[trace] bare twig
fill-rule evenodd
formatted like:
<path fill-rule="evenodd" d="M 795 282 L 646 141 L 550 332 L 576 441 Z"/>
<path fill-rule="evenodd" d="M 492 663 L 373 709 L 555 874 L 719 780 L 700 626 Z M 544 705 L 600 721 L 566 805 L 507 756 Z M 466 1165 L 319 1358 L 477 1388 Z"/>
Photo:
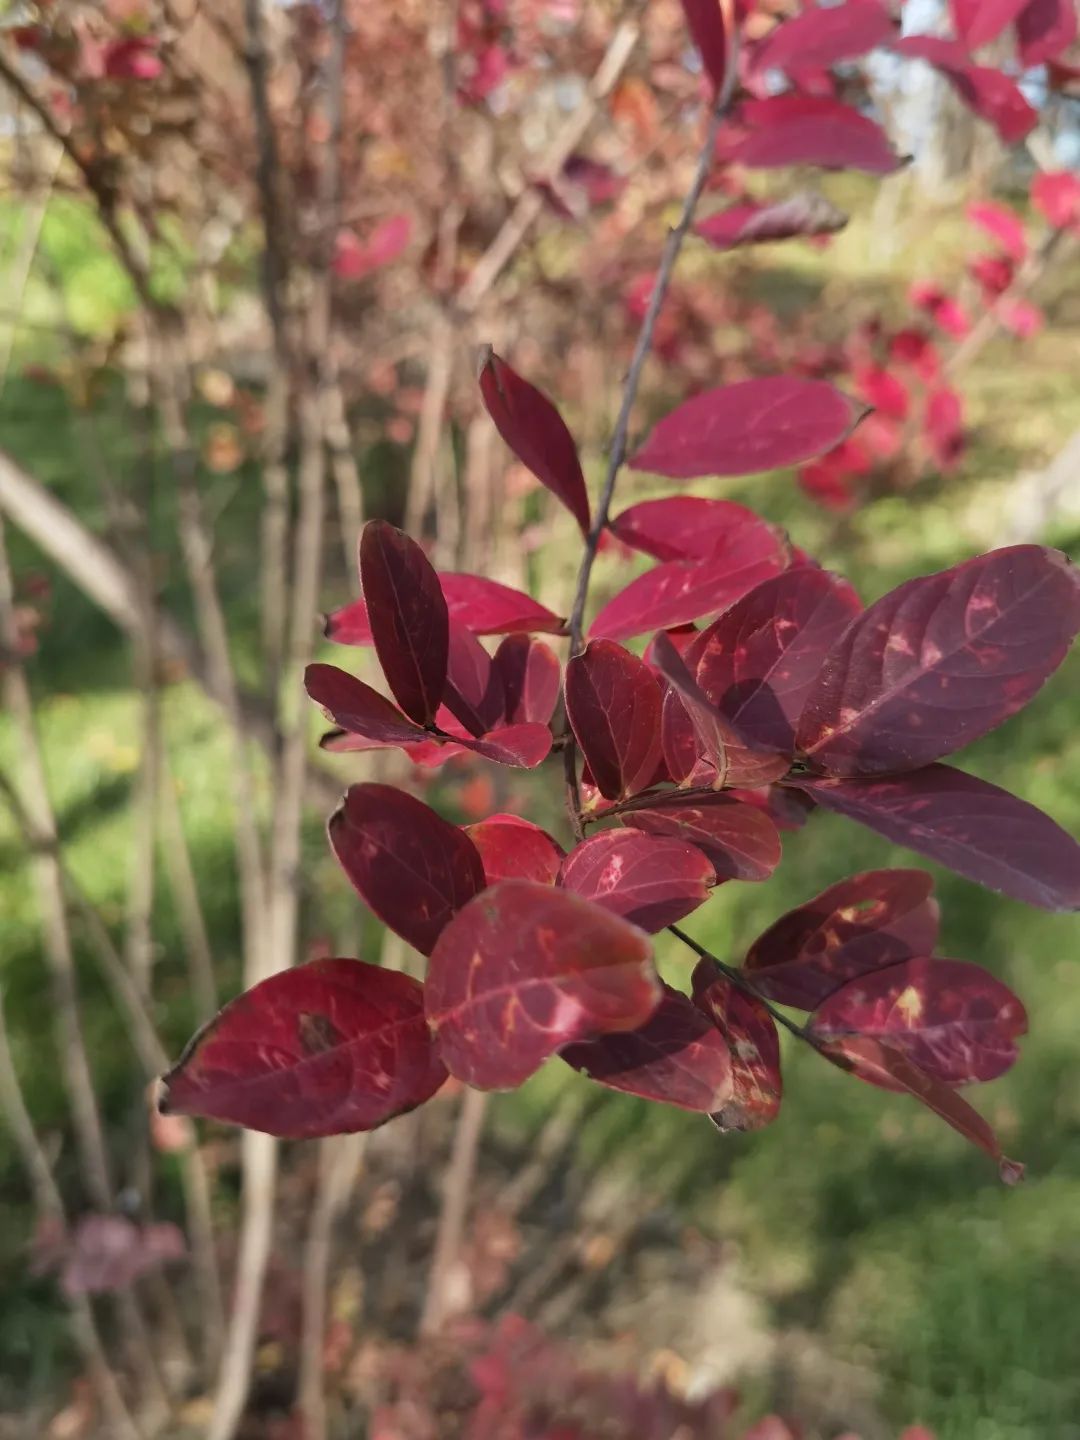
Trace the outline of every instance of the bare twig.
<path fill-rule="evenodd" d="M 199 1020 L 204 1023 L 216 1012 L 219 1003 L 213 955 L 193 867 L 176 786 L 167 751 L 163 746 L 160 780 L 159 837 L 168 882 L 182 935 L 190 980 Z"/>
<path fill-rule="evenodd" d="M 463 1241 L 470 1196 L 478 1159 L 481 1135 L 489 1097 L 485 1092 L 467 1088 L 463 1092 L 451 1153 L 444 1180 L 443 1196 L 430 1271 L 420 1323 L 420 1335 L 434 1334 L 451 1316 L 453 1275 Z"/>
<path fill-rule="evenodd" d="M 797 1038 L 814 1046 L 815 1042 L 806 1028 L 796 1024 L 759 992 L 757 988 L 743 971 L 720 960 L 692 937 L 675 925 L 667 926 L 669 932 L 685 944 L 701 958 L 710 960 L 733 986 L 762 1005 L 776 1022 Z"/>

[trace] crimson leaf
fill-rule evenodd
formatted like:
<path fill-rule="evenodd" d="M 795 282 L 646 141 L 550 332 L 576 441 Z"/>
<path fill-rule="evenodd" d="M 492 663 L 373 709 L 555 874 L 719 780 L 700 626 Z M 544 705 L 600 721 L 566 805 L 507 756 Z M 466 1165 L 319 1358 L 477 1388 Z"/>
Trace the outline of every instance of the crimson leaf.
<path fill-rule="evenodd" d="M 598 834 L 578 845 L 563 861 L 558 883 L 632 922 L 647 933 L 655 933 L 690 914 L 708 899 L 710 889 L 716 879 L 714 867 L 701 850 L 679 839 L 615 830 Z"/>
<path fill-rule="evenodd" d="M 1025 138 L 1038 122 L 1038 115 L 1015 82 L 1000 70 L 974 65 L 960 43 L 936 36 L 919 34 L 895 40 L 890 47 L 898 54 L 928 63 L 944 76 L 971 110 L 994 126 L 1003 141 L 1012 145 Z"/>
<path fill-rule="evenodd" d="M 448 643 L 448 609 L 436 574 L 422 551 L 409 537 L 384 521 L 376 520 L 367 522 L 361 536 L 359 554 L 361 584 L 368 609 L 374 646 L 391 692 L 406 715 L 420 725 L 431 725 L 442 699 L 447 675 Z"/>
<path fill-rule="evenodd" d="M 858 57 L 893 38 L 894 28 L 890 15 L 881 0 L 848 0 L 826 8 L 812 8 L 780 25 L 769 34 L 753 55 L 752 72 L 757 76 L 768 70 L 777 69 L 791 73 L 814 68 L 826 69 L 842 61 Z"/>
<path fill-rule="evenodd" d="M 332 848 L 354 888 L 382 921 L 423 954 L 430 954 L 440 934 L 454 914 L 486 886 L 484 868 L 479 853 L 469 837 L 414 797 L 392 786 L 365 782 L 351 787 L 327 825 Z"/>
<path fill-rule="evenodd" d="M 970 50 L 978 49 L 992 41 L 1017 19 L 1030 0 L 951 0 L 951 12 L 958 39 Z"/>
<path fill-rule="evenodd" d="M 551 751 L 552 737 L 549 726 L 537 723 L 522 723 L 499 727 L 477 738 L 462 736 L 456 737 L 454 743 L 497 763 L 515 767 L 532 769 L 541 763 Z"/>
<path fill-rule="evenodd" d="M 482 736 L 500 723 L 504 716 L 505 700 L 500 674 L 494 669 L 492 658 L 477 638 L 461 625 L 451 621 L 449 632 L 449 651 L 444 703 L 457 720 L 474 736 Z"/>
<path fill-rule="evenodd" d="M 775 542 L 776 532 L 751 510 L 734 502 L 706 499 L 685 494 L 670 497 L 644 501 L 629 507 L 611 522 L 611 529 L 622 542 L 661 561 L 712 557 L 722 551 L 737 564 L 748 544 L 753 548 L 760 541 L 768 552 Z"/>
<path fill-rule="evenodd" d="M 531 632 L 560 633 L 565 625 L 562 619 L 524 593 L 487 578 L 464 573 L 442 572 L 438 578 L 448 609 L 449 617 L 477 635 Z M 373 642 L 367 605 L 364 600 L 358 600 L 329 615 L 325 622 L 324 631 L 326 638 L 337 643 L 369 647 Z"/>
<path fill-rule="evenodd" d="M 649 802 L 647 807 L 620 816 L 623 824 L 650 834 L 678 838 L 702 850 L 712 864 L 719 880 L 734 879 L 748 881 L 763 881 L 774 871 L 781 857 L 781 845 L 776 826 L 766 812 L 723 795 L 692 797 L 673 793 Z"/>
<path fill-rule="evenodd" d="M 285 1138 L 306 1138 L 370 1130 L 426 1101 L 446 1080 L 446 1070 L 437 1058 L 425 1020 L 422 986 L 408 975 L 351 959 L 316 960 L 270 977 L 236 998 L 192 1039 L 177 1065 L 166 1076 L 162 1112 L 205 1116 Z"/>
<path fill-rule="evenodd" d="M 748 132 L 719 149 L 723 160 L 753 168 L 768 168 L 809 165 L 832 169 L 856 169 L 872 174 L 889 174 L 902 164 L 881 127 L 850 106 L 831 98 L 788 94 L 743 103 L 737 116 Z"/>
<path fill-rule="evenodd" d="M 440 1056 L 453 1076 L 479 1089 L 510 1089 L 524 1082 L 552 1054 L 567 1044 L 611 1031 L 633 1030 L 644 1023 L 658 1006 L 662 992 L 652 964 L 652 946 L 644 933 L 606 910 L 566 890 L 521 880 L 504 880 L 477 897 L 444 930 L 432 954 L 425 993 L 426 1010 Z"/>
<path fill-rule="evenodd" d="M 568 718 L 593 778 L 603 797 L 615 800 L 634 793 L 651 783 L 660 757 L 661 692 L 655 676 L 643 661 L 610 640 L 595 640 L 566 664 L 565 699 Z"/>
<path fill-rule="evenodd" d="M 1016 30 L 1018 51 L 1021 64 L 1024 68 L 1036 67 L 1058 56 L 1076 41 L 1080 21 L 1075 0 L 1028 0 L 1017 21 Z"/>
<path fill-rule="evenodd" d="M 775 1022 L 762 1002 L 740 990 L 721 972 L 714 960 L 702 957 L 692 975 L 693 1003 L 712 1023 L 723 1037 L 731 1055 L 732 1091 L 730 1098 L 710 1116 L 721 1131 L 747 1131 L 762 1128 L 774 1120 L 779 1110 L 782 1096 L 779 1038 Z"/>
<path fill-rule="evenodd" d="M 497 814 L 464 828 L 481 855 L 487 882 L 491 885 L 502 879 L 518 878 L 554 885 L 564 856 L 563 850 L 547 832 L 528 821 L 509 814 Z"/>
<path fill-rule="evenodd" d="M 703 68 L 710 81 L 714 94 L 724 94 L 728 75 L 734 61 L 732 50 L 732 0 L 680 0 L 691 37 L 701 56 Z"/>
<path fill-rule="evenodd" d="M 522 633 L 507 635 L 499 645 L 493 657 L 493 665 L 502 685 L 506 718 L 509 723 L 550 723 L 558 698 L 561 676 L 558 658 L 549 646 Z"/>
<path fill-rule="evenodd" d="M 849 217 L 823 196 L 813 191 L 801 191 L 781 200 L 761 203 L 751 202 L 736 204 L 701 221 L 695 227 L 695 233 L 716 250 L 725 251 L 747 245 L 772 242 L 795 237 L 807 237 L 834 234 L 846 226 Z"/>
<path fill-rule="evenodd" d="M 305 672 L 305 687 L 310 698 L 320 705 L 331 720 L 343 730 L 362 737 L 376 746 L 394 746 L 421 742 L 428 739 L 428 732 L 407 719 L 383 696 L 360 680 L 335 666 L 316 663 L 308 666 Z"/>

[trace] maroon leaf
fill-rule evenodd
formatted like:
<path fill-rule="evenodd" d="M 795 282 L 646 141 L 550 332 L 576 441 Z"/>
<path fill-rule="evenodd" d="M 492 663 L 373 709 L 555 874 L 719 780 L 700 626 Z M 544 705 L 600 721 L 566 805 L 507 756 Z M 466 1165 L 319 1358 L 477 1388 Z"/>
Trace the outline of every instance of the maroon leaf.
<path fill-rule="evenodd" d="M 833 448 L 853 430 L 866 408 L 825 381 L 782 375 L 756 378 L 708 390 L 688 400 L 656 425 L 649 437 L 628 463 L 634 469 L 677 479 L 749 475 L 799 463 Z"/>
<path fill-rule="evenodd" d="M 730 607 L 692 643 L 686 660 L 704 694 L 749 740 L 790 755 L 794 753 L 796 724 L 826 655 L 861 606 L 851 585 L 826 571 L 801 566 L 760 584 Z"/>
<path fill-rule="evenodd" d="M 676 691 L 669 686 L 664 689 L 661 722 L 661 745 L 664 765 L 672 781 L 677 784 L 714 785 L 719 777 L 716 767 L 701 757 L 702 742 L 686 708 Z"/>
<path fill-rule="evenodd" d="M 646 1021 L 660 1002 L 662 992 L 652 964 L 651 944 L 643 932 L 602 908 L 566 890 L 519 880 L 505 880 L 485 891 L 446 927 L 432 955 L 425 994 L 428 1020 L 436 1036 L 437 1050 L 452 1075 L 479 1089 L 509 1089 L 524 1082 L 549 1056 L 567 1044 L 608 1032 L 635 1029 Z"/>
<path fill-rule="evenodd" d="M 310 698 L 320 705 L 331 720 L 342 729 L 369 741 L 374 746 L 395 746 L 421 742 L 428 739 L 428 732 L 408 720 L 383 696 L 360 680 L 335 666 L 317 663 L 308 666 L 305 672 L 305 687 Z"/>
<path fill-rule="evenodd" d="M 585 483 L 575 443 L 559 412 L 549 399 L 517 373 L 491 350 L 486 349 L 479 380 L 483 402 L 501 437 L 518 458 L 571 512 L 585 535 L 589 531 L 590 515 Z"/>
<path fill-rule="evenodd" d="M 671 690 L 665 695 L 661 739 L 665 760 L 670 749 L 675 768 L 668 767 L 674 778 L 681 780 L 694 775 L 698 762 L 702 760 L 709 769 L 710 783 L 720 788 L 727 780 L 729 764 L 728 757 L 729 742 L 737 739 L 690 675 L 682 656 L 664 631 L 655 636 L 650 647 L 654 663 Z M 674 696 L 689 721 L 694 741 L 688 748 L 685 732 L 681 730 Z"/>
<path fill-rule="evenodd" d="M 613 520 L 610 528 L 623 543 L 663 561 L 697 558 L 706 559 L 723 552 L 735 560 L 760 543 L 766 551 L 771 551 L 776 541 L 776 531 L 751 510 L 733 502 L 680 495 L 673 497 L 644 501 L 630 507 Z"/>
<path fill-rule="evenodd" d="M 449 617 L 477 635 L 504 634 L 519 631 L 528 632 L 561 633 L 565 624 L 562 619 L 524 593 L 486 578 L 463 573 L 443 572 L 438 577 L 448 608 Z M 358 600 L 327 616 L 324 628 L 326 638 L 337 643 L 369 647 L 373 643 L 367 606 L 364 600 Z"/>
<path fill-rule="evenodd" d="M 610 640 L 595 640 L 567 663 L 565 685 L 567 716 L 596 785 L 604 797 L 615 800 L 634 793 L 651 783 L 660 755 L 661 692 L 655 676 L 643 661 Z"/>
<path fill-rule="evenodd" d="M 912 957 L 932 954 L 937 941 L 939 908 L 931 895 L 933 884 L 931 876 L 918 870 L 888 869 L 864 872 L 845 879 L 776 921 L 752 945 L 743 963 L 760 993 L 778 1003 L 812 1011 L 848 981 Z"/>
<path fill-rule="evenodd" d="M 867 1036 L 847 1036 L 818 1046 L 819 1052 L 837 1066 L 872 1084 L 907 1092 L 935 1113 L 971 1143 L 982 1149 L 998 1164 L 1000 1176 L 1005 1183 L 1016 1184 L 1023 1176 L 1024 1167 L 1004 1156 L 993 1130 L 971 1105 L 952 1089 L 924 1073 L 895 1046 Z"/>
<path fill-rule="evenodd" d="M 408 717 L 422 725 L 432 724 L 441 701 L 446 680 L 448 651 L 448 614 L 438 577 L 420 548 L 409 537 L 383 521 L 368 521 L 361 535 L 359 556 L 361 585 L 368 608 L 374 646 L 391 692 Z"/>
<path fill-rule="evenodd" d="M 951 10 L 957 37 L 970 50 L 978 49 L 992 41 L 1014 22 L 1030 0 L 951 0 Z"/>
<path fill-rule="evenodd" d="M 558 883 L 626 919 L 648 933 L 656 933 L 688 915 L 706 901 L 716 878 L 714 868 L 702 851 L 679 839 L 614 830 L 593 836 L 576 847 L 563 861 Z"/>
<path fill-rule="evenodd" d="M 905 37 L 892 42 L 892 48 L 900 55 L 929 63 L 947 79 L 969 108 L 994 126 L 1003 141 L 1011 145 L 1025 138 L 1038 122 L 1038 116 L 1014 81 L 998 69 L 974 65 L 961 44 L 941 37 L 920 34 Z"/>
<path fill-rule="evenodd" d="M 551 751 L 552 737 L 549 726 L 536 723 L 522 723 L 500 727 L 478 738 L 456 737 L 455 743 L 497 763 L 515 767 L 533 769 L 541 763 Z"/>
<path fill-rule="evenodd" d="M 554 885 L 564 856 L 562 848 L 547 832 L 530 822 L 509 814 L 495 814 L 478 823 L 464 827 L 480 854 L 488 886 L 500 880 L 515 878 Z"/>
<path fill-rule="evenodd" d="M 1076 41 L 1080 23 L 1075 0 L 1028 0 L 1017 20 L 1016 31 L 1019 57 L 1022 67 L 1031 68 L 1056 58 Z"/>
<path fill-rule="evenodd" d="M 754 76 L 775 69 L 791 73 L 814 68 L 826 69 L 842 61 L 857 58 L 893 38 L 894 26 L 887 10 L 880 0 L 845 0 L 847 2 L 825 8 L 811 8 L 775 28 L 754 52 L 751 69 Z"/>
<path fill-rule="evenodd" d="M 823 196 L 813 191 L 801 191 L 781 200 L 761 203 L 755 202 L 736 204 L 701 221 L 695 227 L 695 233 L 716 250 L 726 251 L 743 246 L 792 238 L 835 234 L 846 226 L 849 217 Z"/>
<path fill-rule="evenodd" d="M 701 56 L 703 68 L 710 81 L 714 94 L 721 95 L 725 92 L 729 72 L 733 65 L 731 0 L 681 0 L 687 26 L 694 44 Z"/>
<path fill-rule="evenodd" d="M 854 169 L 873 174 L 893 173 L 902 164 L 879 125 L 836 99 L 788 94 L 743 103 L 738 114 L 748 133 L 721 148 L 722 159 L 752 168 L 772 168 L 799 165 L 811 165 L 831 169 Z"/>
<path fill-rule="evenodd" d="M 892 591 L 856 618 L 830 653 L 810 693 L 798 727 L 798 746 L 822 769 L 833 775 L 861 775 L 921 768 L 992 730 L 1029 701 L 1064 658 L 1080 625 L 1080 574 L 1061 553 L 1026 544 L 994 551 L 937 574 L 912 580 Z"/>
<path fill-rule="evenodd" d="M 601 608 L 590 628 L 591 636 L 617 640 L 652 630 L 667 630 L 716 613 L 736 601 L 754 587 L 784 569 L 787 557 L 782 537 L 764 527 L 760 532 L 741 531 L 728 545 L 721 545 L 710 559 L 665 562 L 639 576 Z"/>
<path fill-rule="evenodd" d="M 712 1023 L 724 1039 L 731 1055 L 732 1091 L 730 1098 L 710 1116 L 721 1131 L 747 1131 L 763 1128 L 774 1120 L 779 1110 L 782 1097 L 779 1038 L 775 1022 L 764 1005 L 757 999 L 739 990 L 710 958 L 702 958 L 694 969 L 692 980 L 693 1003 Z"/>
<path fill-rule="evenodd" d="M 549 723 L 557 704 L 562 672 L 557 656 L 549 646 L 522 633 L 508 635 L 500 644 L 493 658 L 493 665 L 502 685 L 506 720 L 510 723 Z"/>
<path fill-rule="evenodd" d="M 571 1045 L 561 1051 L 561 1058 L 577 1070 L 604 1086 L 650 1100 L 697 1112 L 712 1113 L 726 1105 L 731 1094 L 731 1061 L 726 1043 L 718 1031 L 686 996 L 665 985 L 661 1004 L 641 1028 Z"/>
<path fill-rule="evenodd" d="M 1055 911 L 1080 909 L 1080 844 L 1038 808 L 985 781 L 941 764 L 903 776 L 873 780 L 799 779 L 796 784 L 823 807 L 850 817 L 895 843 L 911 848 L 981 885 L 1044 909 Z"/>
<path fill-rule="evenodd" d="M 953 960 L 914 958 L 862 976 L 833 993 L 812 1016 L 808 1026 L 815 1037 L 828 1042 L 850 1035 L 870 1036 L 894 1046 L 926 1074 L 945 1085 L 956 1086 L 995 1079 L 1006 1072 L 1018 1057 L 1017 1039 L 1027 1032 L 1027 1018 L 1019 999 L 1003 984 L 978 965 Z M 885 1088 L 898 1088 L 892 1081 Z"/>
<path fill-rule="evenodd" d="M 415 798 L 392 786 L 367 783 L 351 786 L 327 826 L 332 848 L 354 888 L 383 922 L 423 954 L 430 954 L 438 937 L 453 915 L 486 886 L 481 856 L 467 835 Z"/>
<path fill-rule="evenodd" d="M 451 622 L 449 630 L 448 668 L 443 703 L 473 737 L 483 736 L 501 722 L 504 715 L 505 700 L 500 674 L 494 670 L 491 657 L 477 638 L 461 625 Z"/>
<path fill-rule="evenodd" d="M 780 839 L 774 823 L 764 811 L 720 794 L 706 797 L 682 797 L 673 792 L 642 809 L 626 813 L 620 817 L 623 824 L 650 834 L 678 838 L 700 849 L 712 863 L 719 881 L 730 879 L 757 881 L 767 879 L 781 859 Z"/>
<path fill-rule="evenodd" d="M 236 998 L 193 1038 L 175 1068 L 166 1077 L 162 1112 L 205 1116 L 285 1138 L 306 1138 L 370 1130 L 428 1100 L 446 1079 L 446 1071 L 437 1058 L 425 1023 L 422 985 L 407 975 L 351 959 L 317 960 L 271 977 Z"/>

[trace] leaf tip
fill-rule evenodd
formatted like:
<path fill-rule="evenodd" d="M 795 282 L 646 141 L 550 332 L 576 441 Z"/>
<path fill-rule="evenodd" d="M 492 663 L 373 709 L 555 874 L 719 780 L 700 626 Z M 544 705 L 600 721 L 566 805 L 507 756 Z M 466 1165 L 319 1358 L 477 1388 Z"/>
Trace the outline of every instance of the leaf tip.
<path fill-rule="evenodd" d="M 999 1163 L 999 1176 L 1003 1183 L 1009 1187 L 1013 1187 L 1021 1183 L 1025 1176 L 1025 1167 L 1023 1163 L 1012 1160 L 1004 1156 Z"/>

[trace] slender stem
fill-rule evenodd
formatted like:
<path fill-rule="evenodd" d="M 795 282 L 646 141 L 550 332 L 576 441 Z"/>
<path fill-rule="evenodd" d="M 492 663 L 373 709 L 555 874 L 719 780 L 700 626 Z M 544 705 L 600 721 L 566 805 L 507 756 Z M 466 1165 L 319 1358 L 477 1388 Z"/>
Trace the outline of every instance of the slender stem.
<path fill-rule="evenodd" d="M 768 1012 L 775 1022 L 787 1029 L 792 1035 L 816 1048 L 813 1038 L 806 1028 L 795 1023 L 760 993 L 743 971 L 720 960 L 692 937 L 676 925 L 669 925 L 668 931 L 689 947 L 701 958 L 711 961 L 731 984 L 744 994 L 758 1002 Z"/>
<path fill-rule="evenodd" d="M 480 1141 L 489 1098 L 488 1093 L 466 1088 L 463 1094 L 450 1158 L 445 1175 L 443 1199 L 430 1274 L 420 1325 L 420 1335 L 435 1334 L 451 1313 L 451 1281 L 464 1234 L 472 1185 L 479 1155 Z"/>

